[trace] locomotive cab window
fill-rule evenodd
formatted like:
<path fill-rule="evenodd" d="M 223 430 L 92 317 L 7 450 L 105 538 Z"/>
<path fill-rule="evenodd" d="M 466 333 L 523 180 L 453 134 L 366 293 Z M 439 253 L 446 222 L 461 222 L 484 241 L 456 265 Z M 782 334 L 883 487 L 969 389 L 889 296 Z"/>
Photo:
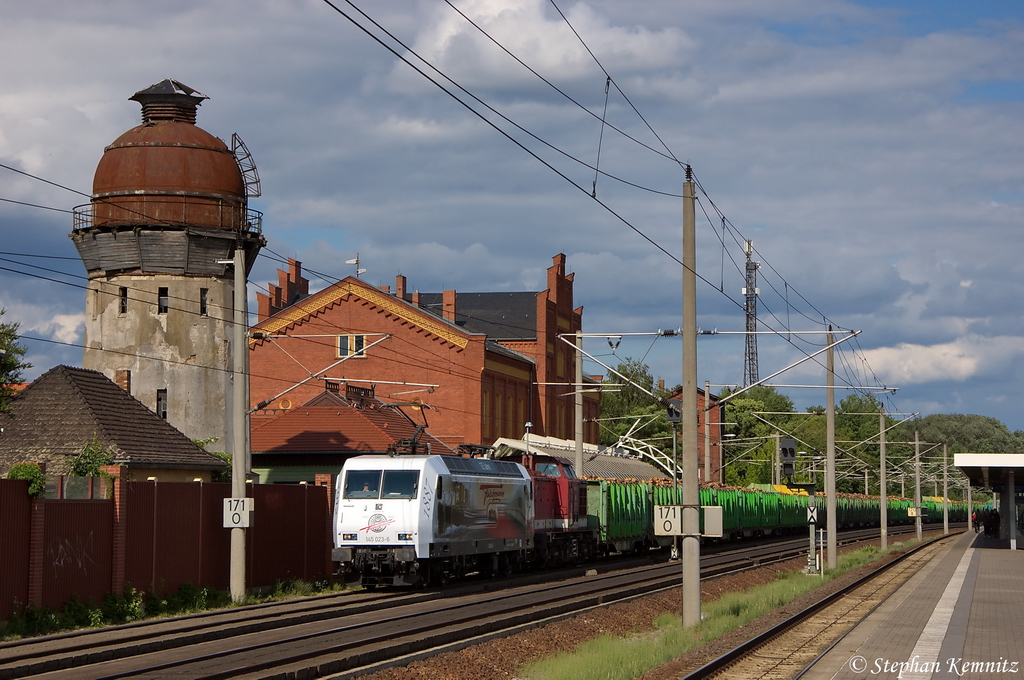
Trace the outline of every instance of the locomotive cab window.
<path fill-rule="evenodd" d="M 373 498 L 374 499 L 379 498 L 380 486 L 382 472 L 379 470 L 352 470 L 346 473 L 344 489 L 344 498 L 361 499 Z"/>
<path fill-rule="evenodd" d="M 419 471 L 414 470 L 388 470 L 384 472 L 383 479 L 381 498 L 386 499 L 411 499 L 416 497 L 417 492 Z"/>
<path fill-rule="evenodd" d="M 541 475 L 556 477 L 562 477 L 557 463 L 549 462 L 544 463 L 538 463 L 536 466 L 536 472 Z"/>

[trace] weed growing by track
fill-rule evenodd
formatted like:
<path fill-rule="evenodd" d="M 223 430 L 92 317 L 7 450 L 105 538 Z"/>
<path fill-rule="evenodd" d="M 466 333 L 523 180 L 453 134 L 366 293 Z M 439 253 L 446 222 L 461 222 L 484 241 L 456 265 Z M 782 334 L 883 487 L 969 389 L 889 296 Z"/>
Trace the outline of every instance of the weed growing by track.
<path fill-rule="evenodd" d="M 794 600 L 842 574 L 865 565 L 897 549 L 903 549 L 917 542 L 911 541 L 890 546 L 885 552 L 871 546 L 840 555 L 836 570 L 826 570 L 824 579 L 808 576 L 799 572 L 784 573 L 774 582 L 739 593 L 730 593 L 702 606 L 702 622 L 692 629 L 682 629 L 679 612 L 665 613 L 655 619 L 656 631 L 628 638 L 605 636 L 585 642 L 572 652 L 560 654 L 525 666 L 517 673 L 517 677 L 533 680 L 632 680 L 690 650 L 707 643 Z"/>
<path fill-rule="evenodd" d="M 127 585 L 121 594 L 108 594 L 101 605 L 83 603 L 72 597 L 58 612 L 46 607 L 27 606 L 15 611 L 4 627 L 0 628 L 0 640 L 10 640 L 84 628 L 92 628 L 129 623 L 155 617 L 184 615 L 234 606 L 229 592 L 210 588 L 202 588 L 186 583 L 175 593 L 160 597 L 153 591 L 141 592 Z M 258 604 L 326 593 L 344 589 L 327 581 L 308 582 L 296 580 L 278 582 L 270 593 L 249 596 L 239 606 Z"/>

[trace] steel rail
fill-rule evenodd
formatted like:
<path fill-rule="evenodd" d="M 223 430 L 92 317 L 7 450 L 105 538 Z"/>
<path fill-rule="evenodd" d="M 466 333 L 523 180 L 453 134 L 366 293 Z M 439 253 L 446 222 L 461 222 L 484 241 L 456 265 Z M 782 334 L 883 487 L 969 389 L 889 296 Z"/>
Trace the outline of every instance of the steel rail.
<path fill-rule="evenodd" d="M 727 668 L 735 662 L 829 605 L 845 596 L 850 592 L 878 576 L 917 552 L 950 536 L 940 536 L 924 542 L 837 591 L 736 647 L 681 678 L 681 680 L 700 680 L 711 677 Z"/>

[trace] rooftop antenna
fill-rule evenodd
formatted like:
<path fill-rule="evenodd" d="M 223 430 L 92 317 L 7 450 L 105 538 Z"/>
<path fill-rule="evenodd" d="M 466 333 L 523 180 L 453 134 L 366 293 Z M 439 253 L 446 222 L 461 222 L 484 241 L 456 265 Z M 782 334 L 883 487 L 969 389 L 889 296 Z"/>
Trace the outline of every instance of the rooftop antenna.
<path fill-rule="evenodd" d="M 366 272 L 366 269 L 359 269 L 359 257 L 358 252 L 355 258 L 347 260 L 345 264 L 355 265 L 356 269 L 355 274 L 357 280 L 361 274 Z"/>

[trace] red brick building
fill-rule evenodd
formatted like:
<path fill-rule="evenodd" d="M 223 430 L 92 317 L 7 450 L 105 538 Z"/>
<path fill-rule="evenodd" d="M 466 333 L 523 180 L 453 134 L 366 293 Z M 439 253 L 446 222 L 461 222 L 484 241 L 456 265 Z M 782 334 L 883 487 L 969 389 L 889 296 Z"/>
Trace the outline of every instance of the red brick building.
<path fill-rule="evenodd" d="M 395 290 L 376 288 L 350 276 L 311 296 L 299 262 L 290 259 L 288 271 L 279 271 L 278 285 L 269 285 L 269 295 L 258 294 L 258 319 L 250 345 L 250 391 L 253 408 L 289 410 L 323 392 L 326 383 L 375 387 L 375 396 L 385 402 L 410 405 L 413 416 L 427 421 L 430 433 L 453 448 L 461 444 L 490 444 L 499 437 L 521 437 L 529 421 L 535 434 L 573 439 L 575 355 L 572 347 L 557 337 L 581 330 L 582 308 L 573 307 L 573 275 L 565 272 L 565 255 L 558 254 L 547 272 L 547 289 L 537 292 L 459 293 L 451 289 L 437 293 L 410 292 L 405 276 L 397 276 Z M 588 392 L 584 401 L 584 419 L 588 421 L 598 418 L 599 402 L 596 395 Z M 585 423 L 584 441 L 598 442 L 597 423 Z"/>

